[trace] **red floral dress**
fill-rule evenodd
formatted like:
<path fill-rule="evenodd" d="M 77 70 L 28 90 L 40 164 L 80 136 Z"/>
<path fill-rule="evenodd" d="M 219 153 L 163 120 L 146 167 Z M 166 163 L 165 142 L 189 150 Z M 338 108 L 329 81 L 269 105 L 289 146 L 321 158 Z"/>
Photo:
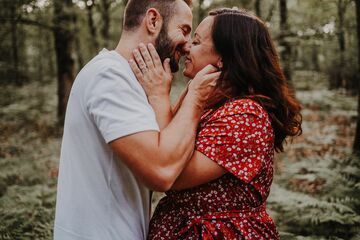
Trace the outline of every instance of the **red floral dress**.
<path fill-rule="evenodd" d="M 267 213 L 265 207 L 265 202 L 269 194 L 273 176 L 274 135 L 269 116 L 259 104 L 249 99 L 233 99 L 217 109 L 210 109 L 202 116 L 196 142 L 196 150 L 201 152 L 227 170 L 228 172 L 221 177 L 208 183 L 193 188 L 180 191 L 169 191 L 159 203 L 150 222 L 148 239 L 160 240 L 177 239 L 200 239 L 204 240 L 217 239 L 221 240 L 234 239 L 250 239 L 259 240 L 280 239 L 273 221 Z"/>

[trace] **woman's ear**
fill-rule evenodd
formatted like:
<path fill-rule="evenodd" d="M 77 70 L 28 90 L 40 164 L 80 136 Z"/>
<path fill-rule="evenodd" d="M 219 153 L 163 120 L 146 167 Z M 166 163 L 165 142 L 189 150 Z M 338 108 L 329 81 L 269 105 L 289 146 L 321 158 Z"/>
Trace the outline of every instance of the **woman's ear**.
<path fill-rule="evenodd" d="M 223 67 L 223 63 L 221 58 L 219 58 L 216 65 L 219 69 L 222 69 Z"/>
<path fill-rule="evenodd" d="M 160 32 L 162 25 L 162 18 L 160 14 L 157 9 L 153 8 L 149 8 L 146 13 L 145 19 L 145 23 L 147 30 L 150 34 L 154 34 L 156 35 Z"/>

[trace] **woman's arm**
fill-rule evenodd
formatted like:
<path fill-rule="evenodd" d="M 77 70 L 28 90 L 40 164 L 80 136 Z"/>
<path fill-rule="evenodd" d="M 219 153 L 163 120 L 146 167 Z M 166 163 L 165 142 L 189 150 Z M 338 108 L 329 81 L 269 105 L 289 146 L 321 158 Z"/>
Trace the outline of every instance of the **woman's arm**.
<path fill-rule="evenodd" d="M 193 187 L 209 182 L 218 178 L 225 174 L 228 171 L 199 151 L 194 151 L 194 152 L 186 167 L 183 170 L 170 189 L 176 190 L 180 190 L 189 188 Z"/>
<path fill-rule="evenodd" d="M 160 131 L 166 128 L 173 118 L 173 113 L 171 109 L 170 96 L 162 96 L 148 97 L 148 100 L 154 111 L 156 116 L 156 119 L 160 129 Z"/>

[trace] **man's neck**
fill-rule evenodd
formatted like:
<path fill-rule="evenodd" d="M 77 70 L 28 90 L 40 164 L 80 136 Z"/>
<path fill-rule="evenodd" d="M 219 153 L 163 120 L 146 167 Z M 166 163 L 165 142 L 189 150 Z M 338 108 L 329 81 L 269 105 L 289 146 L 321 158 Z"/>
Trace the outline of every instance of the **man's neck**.
<path fill-rule="evenodd" d="M 115 47 L 115 51 L 121 55 L 126 59 L 129 60 L 134 57 L 132 51 L 137 48 L 140 43 L 142 43 L 146 44 L 152 42 L 142 34 L 134 32 L 128 33 L 130 32 L 125 32 L 127 33 L 123 33 L 116 48 Z"/>

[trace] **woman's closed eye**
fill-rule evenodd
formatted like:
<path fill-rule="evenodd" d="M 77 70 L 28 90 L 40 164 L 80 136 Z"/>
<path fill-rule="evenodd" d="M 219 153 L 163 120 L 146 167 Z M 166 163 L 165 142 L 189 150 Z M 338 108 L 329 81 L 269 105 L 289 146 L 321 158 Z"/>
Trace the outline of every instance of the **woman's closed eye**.
<path fill-rule="evenodd" d="M 193 40 L 192 43 L 192 45 L 197 45 L 201 43 L 197 40 Z"/>

